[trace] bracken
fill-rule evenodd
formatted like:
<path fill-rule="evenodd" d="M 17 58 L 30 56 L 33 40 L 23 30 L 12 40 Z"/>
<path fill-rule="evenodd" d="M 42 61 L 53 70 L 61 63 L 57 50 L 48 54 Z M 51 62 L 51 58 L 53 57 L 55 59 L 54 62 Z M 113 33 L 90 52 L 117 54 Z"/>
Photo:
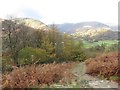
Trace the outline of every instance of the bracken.
<path fill-rule="evenodd" d="M 98 56 L 95 58 L 91 58 L 87 60 L 86 60 L 85 64 L 86 62 L 86 73 L 94 76 L 99 75 L 103 76 L 108 79 L 112 76 L 120 76 L 120 69 L 118 63 L 119 65 L 119 61 L 120 51 L 119 53 L 117 52 L 111 52 L 111 53 L 100 55 L 102 56 Z M 118 81 L 120 81 L 119 79 Z"/>
<path fill-rule="evenodd" d="M 70 81 L 72 77 L 73 79 L 73 75 L 69 72 L 69 69 L 73 67 L 74 65 L 75 67 L 75 63 L 74 62 L 71 62 L 67 63 L 56 63 L 48 64 L 34 65 L 22 67 L 15 69 L 11 72 L 7 74 L 4 74 L 3 77 L 2 82 L 3 80 L 2 84 L 2 88 L 26 88 L 33 87 L 38 86 L 36 87 L 41 87 L 45 85 L 49 86 L 49 85 L 54 83 L 58 83 L 59 81 L 64 82 L 65 78 L 69 81 L 69 79 Z"/>

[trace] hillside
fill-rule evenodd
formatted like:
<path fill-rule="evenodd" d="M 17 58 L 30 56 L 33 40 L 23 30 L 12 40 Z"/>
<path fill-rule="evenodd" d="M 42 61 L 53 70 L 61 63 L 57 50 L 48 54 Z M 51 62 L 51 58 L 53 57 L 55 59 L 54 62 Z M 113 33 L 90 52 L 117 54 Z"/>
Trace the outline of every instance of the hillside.
<path fill-rule="evenodd" d="M 90 40 L 117 40 L 118 38 L 118 33 L 117 28 L 118 30 L 117 26 L 112 26 L 98 22 L 82 22 L 80 23 L 69 23 L 61 24 L 57 24 L 58 29 L 62 32 L 65 32 L 72 35 L 76 38 L 78 38 L 82 37 L 83 39 Z"/>
<path fill-rule="evenodd" d="M 56 25 L 61 32 L 65 32 L 69 34 L 71 34 L 77 38 L 82 37 L 84 39 L 88 39 L 103 40 L 103 39 L 107 40 L 111 39 L 109 40 L 114 40 L 118 39 L 118 33 L 117 31 L 113 31 L 113 27 L 111 27 L 105 24 L 98 22 L 82 22 L 80 23 L 74 23 L 76 24 L 72 23 L 58 24 L 56 24 Z M 41 21 L 30 18 L 17 18 L 13 20 L 11 21 L 13 21 L 18 25 L 22 24 L 27 27 L 30 28 L 32 29 L 30 30 L 42 30 L 40 29 L 47 31 L 51 29 L 48 27 L 49 25 L 48 26 L 42 22 Z M 2 27 L 5 31 L 8 28 L 8 24 L 10 20 L 2 20 Z"/>
<path fill-rule="evenodd" d="M 30 18 L 15 18 L 17 19 L 8 20 L 4 19 L 3 21 L 2 19 L 2 27 L 4 30 L 8 28 L 8 24 L 12 23 L 13 22 L 18 26 L 19 25 L 23 25 L 27 27 L 33 28 L 35 30 L 42 30 L 40 29 L 45 30 L 49 30 L 48 26 L 42 22 L 41 21 Z M 10 21 L 11 21 L 11 22 L 10 23 Z"/>
<path fill-rule="evenodd" d="M 105 28 L 100 28 L 96 29 L 88 29 L 81 31 L 76 32 L 72 34 L 73 36 L 77 38 L 82 37 L 84 39 L 89 40 L 93 39 L 91 40 L 117 40 L 118 38 L 118 32 L 117 31 L 113 31 Z"/>
<path fill-rule="evenodd" d="M 41 21 L 30 18 L 17 18 L 16 20 L 20 25 L 20 23 L 24 23 L 26 26 L 36 29 L 41 29 L 48 30 L 49 29 L 47 25 L 42 22 Z"/>
<path fill-rule="evenodd" d="M 14 30 L 18 31 L 16 32 L 20 31 L 27 32 L 28 30 L 30 34 L 31 33 L 35 31 L 36 30 L 40 30 L 47 31 L 51 29 L 47 26 L 47 25 L 42 22 L 41 21 L 29 18 L 14 18 L 16 19 L 7 20 L 9 19 L 4 19 L 0 20 L 2 21 L 2 33 L 1 37 L 4 38 L 5 38 L 10 28 L 11 33 L 14 33 Z"/>
<path fill-rule="evenodd" d="M 92 39 L 101 40 L 118 40 L 118 31 L 108 31 L 97 35 L 93 37 L 92 38 Z"/>
<path fill-rule="evenodd" d="M 80 23 L 69 23 L 61 24 L 57 24 L 57 25 L 60 30 L 60 31 L 65 32 L 71 34 L 71 33 L 75 33 L 77 31 L 81 31 L 85 30 L 89 28 L 101 28 L 105 27 L 106 28 L 111 28 L 107 25 L 99 22 L 82 22 Z"/>
<path fill-rule="evenodd" d="M 90 66 L 87 66 L 85 62 L 91 58 L 93 58 L 93 60 L 96 56 L 100 56 L 103 53 L 109 53 L 107 52 L 117 51 L 117 48 L 115 48 L 118 44 L 118 40 L 108 40 L 104 41 L 99 39 L 110 39 L 114 37 L 116 38 L 117 32 L 114 35 L 110 28 L 102 24 L 96 24 L 92 25 L 84 24 L 83 26 L 76 28 L 75 32 L 71 32 L 71 35 L 57 31 L 57 27 L 55 25 L 51 26 L 51 29 L 46 25 L 40 21 L 28 18 L 18 18 L 16 19 L 6 20 L 2 20 L 2 68 L 1 66 L 2 70 L 3 79 L 1 80 L 2 84 L 0 87 L 5 88 L 40 88 L 44 87 L 46 88 L 57 87 L 61 86 L 61 88 L 65 87 L 78 88 L 84 88 L 88 87 L 93 89 L 96 84 L 93 85 L 93 81 L 97 80 L 97 85 L 100 88 L 105 87 L 112 87 L 113 83 L 112 85 L 108 84 L 108 82 L 101 80 L 97 78 L 97 79 L 87 74 L 89 74 L 86 69 Z M 116 73 L 117 73 L 115 69 L 111 69 Z M 81 38 L 86 39 L 88 40 L 86 40 L 81 40 Z M 73 38 L 75 37 L 79 39 L 77 39 Z M 98 37 L 98 41 L 93 41 L 97 40 Z M 92 40 L 90 41 L 89 41 L 91 38 Z M 113 63 L 110 64 L 114 65 Z M 110 59 L 112 58 L 111 56 Z M 109 68 L 108 71 L 109 73 Z"/>
<path fill-rule="evenodd" d="M 104 28 L 100 28 L 98 29 L 87 29 L 82 31 L 78 31 L 72 34 L 72 35 L 77 36 L 81 36 L 82 37 L 87 36 L 91 37 L 96 36 L 103 33 L 110 31 L 111 30 L 108 30 Z"/>

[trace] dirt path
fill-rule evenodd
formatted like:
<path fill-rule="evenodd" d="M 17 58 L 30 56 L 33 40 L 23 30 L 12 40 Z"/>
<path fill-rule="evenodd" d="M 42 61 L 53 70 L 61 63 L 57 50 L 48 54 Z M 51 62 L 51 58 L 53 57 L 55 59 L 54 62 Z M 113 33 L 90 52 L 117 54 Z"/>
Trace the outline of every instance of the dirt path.
<path fill-rule="evenodd" d="M 87 74 L 85 74 L 86 70 L 85 63 L 84 62 L 80 63 L 72 69 L 71 68 L 71 73 L 75 75 L 76 77 L 76 79 L 72 81 L 71 85 L 70 83 L 64 85 L 58 84 L 54 84 L 49 87 L 56 88 L 109 88 L 109 90 L 120 90 L 118 88 L 118 84 L 114 82 L 112 82 L 105 80 L 101 80 L 95 77 L 91 76 Z"/>
<path fill-rule="evenodd" d="M 78 86 L 79 85 L 81 86 L 79 87 L 87 88 L 118 88 L 118 84 L 114 82 L 111 82 L 107 80 L 101 80 L 97 78 L 91 76 L 87 74 L 85 74 L 86 70 L 85 63 L 83 62 L 79 64 L 74 68 L 72 69 L 72 73 L 77 77 L 76 81 Z M 114 89 L 110 89 L 112 90 Z"/>

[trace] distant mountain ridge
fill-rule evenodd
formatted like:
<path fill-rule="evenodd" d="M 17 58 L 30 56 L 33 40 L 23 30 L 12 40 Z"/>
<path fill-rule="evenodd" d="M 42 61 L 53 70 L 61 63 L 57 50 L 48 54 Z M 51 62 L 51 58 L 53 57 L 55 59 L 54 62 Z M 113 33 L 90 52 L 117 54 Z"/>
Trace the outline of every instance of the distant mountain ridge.
<path fill-rule="evenodd" d="M 111 26 L 109 27 L 113 30 L 118 30 L 118 26 L 116 25 L 115 26 Z M 120 28 L 119 27 L 119 29 L 120 29 Z"/>
<path fill-rule="evenodd" d="M 88 40 L 117 40 L 118 38 L 118 27 L 116 26 L 112 26 L 98 22 L 94 21 L 93 22 L 89 22 L 73 23 L 57 24 L 58 29 L 62 32 L 67 32 L 65 33 L 73 35 L 75 38 L 82 38 Z"/>
<path fill-rule="evenodd" d="M 56 24 L 58 28 L 59 30 L 60 28 L 60 31 L 68 33 L 69 34 L 77 32 L 75 31 L 79 29 L 79 30 L 83 30 L 87 28 L 85 27 L 90 28 L 104 28 L 102 27 L 107 28 L 111 28 L 111 27 L 105 24 L 99 22 L 93 21 L 95 22 L 88 22 L 74 23 L 70 23 L 60 24 Z"/>
<path fill-rule="evenodd" d="M 80 23 L 71 23 L 59 24 L 55 24 L 60 31 L 63 32 L 67 32 L 65 33 L 70 34 L 78 38 L 81 37 L 91 39 L 111 39 L 113 40 L 118 38 L 118 32 L 116 31 L 111 31 L 113 30 L 112 27 L 108 26 L 108 25 L 98 22 L 82 22 Z M 13 19 L 18 23 L 16 24 L 22 24 L 22 23 L 26 26 L 34 29 L 31 30 L 43 30 L 47 31 L 51 29 L 50 28 L 49 25 L 47 25 L 42 22 L 41 21 L 30 18 L 15 18 L 17 19 Z M 10 21 L 8 20 L 3 20 L 2 18 L 2 22 L 4 23 Z M 4 27 L 5 28 L 7 26 L 4 26 Z M 2 24 L 5 25 L 6 25 L 7 24 Z M 113 27 L 113 28 L 117 28 L 115 27 Z"/>

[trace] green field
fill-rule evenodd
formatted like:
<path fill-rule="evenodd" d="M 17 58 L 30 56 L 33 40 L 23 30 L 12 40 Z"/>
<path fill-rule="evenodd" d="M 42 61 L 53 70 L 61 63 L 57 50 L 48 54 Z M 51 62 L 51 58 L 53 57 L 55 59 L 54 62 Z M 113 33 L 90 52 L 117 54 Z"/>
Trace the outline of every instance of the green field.
<path fill-rule="evenodd" d="M 114 44 L 117 44 L 119 42 L 116 40 L 105 40 L 101 41 L 95 42 L 92 43 L 87 41 L 83 41 L 84 47 L 86 48 L 90 48 L 95 46 L 104 44 L 108 46 L 110 46 Z"/>

